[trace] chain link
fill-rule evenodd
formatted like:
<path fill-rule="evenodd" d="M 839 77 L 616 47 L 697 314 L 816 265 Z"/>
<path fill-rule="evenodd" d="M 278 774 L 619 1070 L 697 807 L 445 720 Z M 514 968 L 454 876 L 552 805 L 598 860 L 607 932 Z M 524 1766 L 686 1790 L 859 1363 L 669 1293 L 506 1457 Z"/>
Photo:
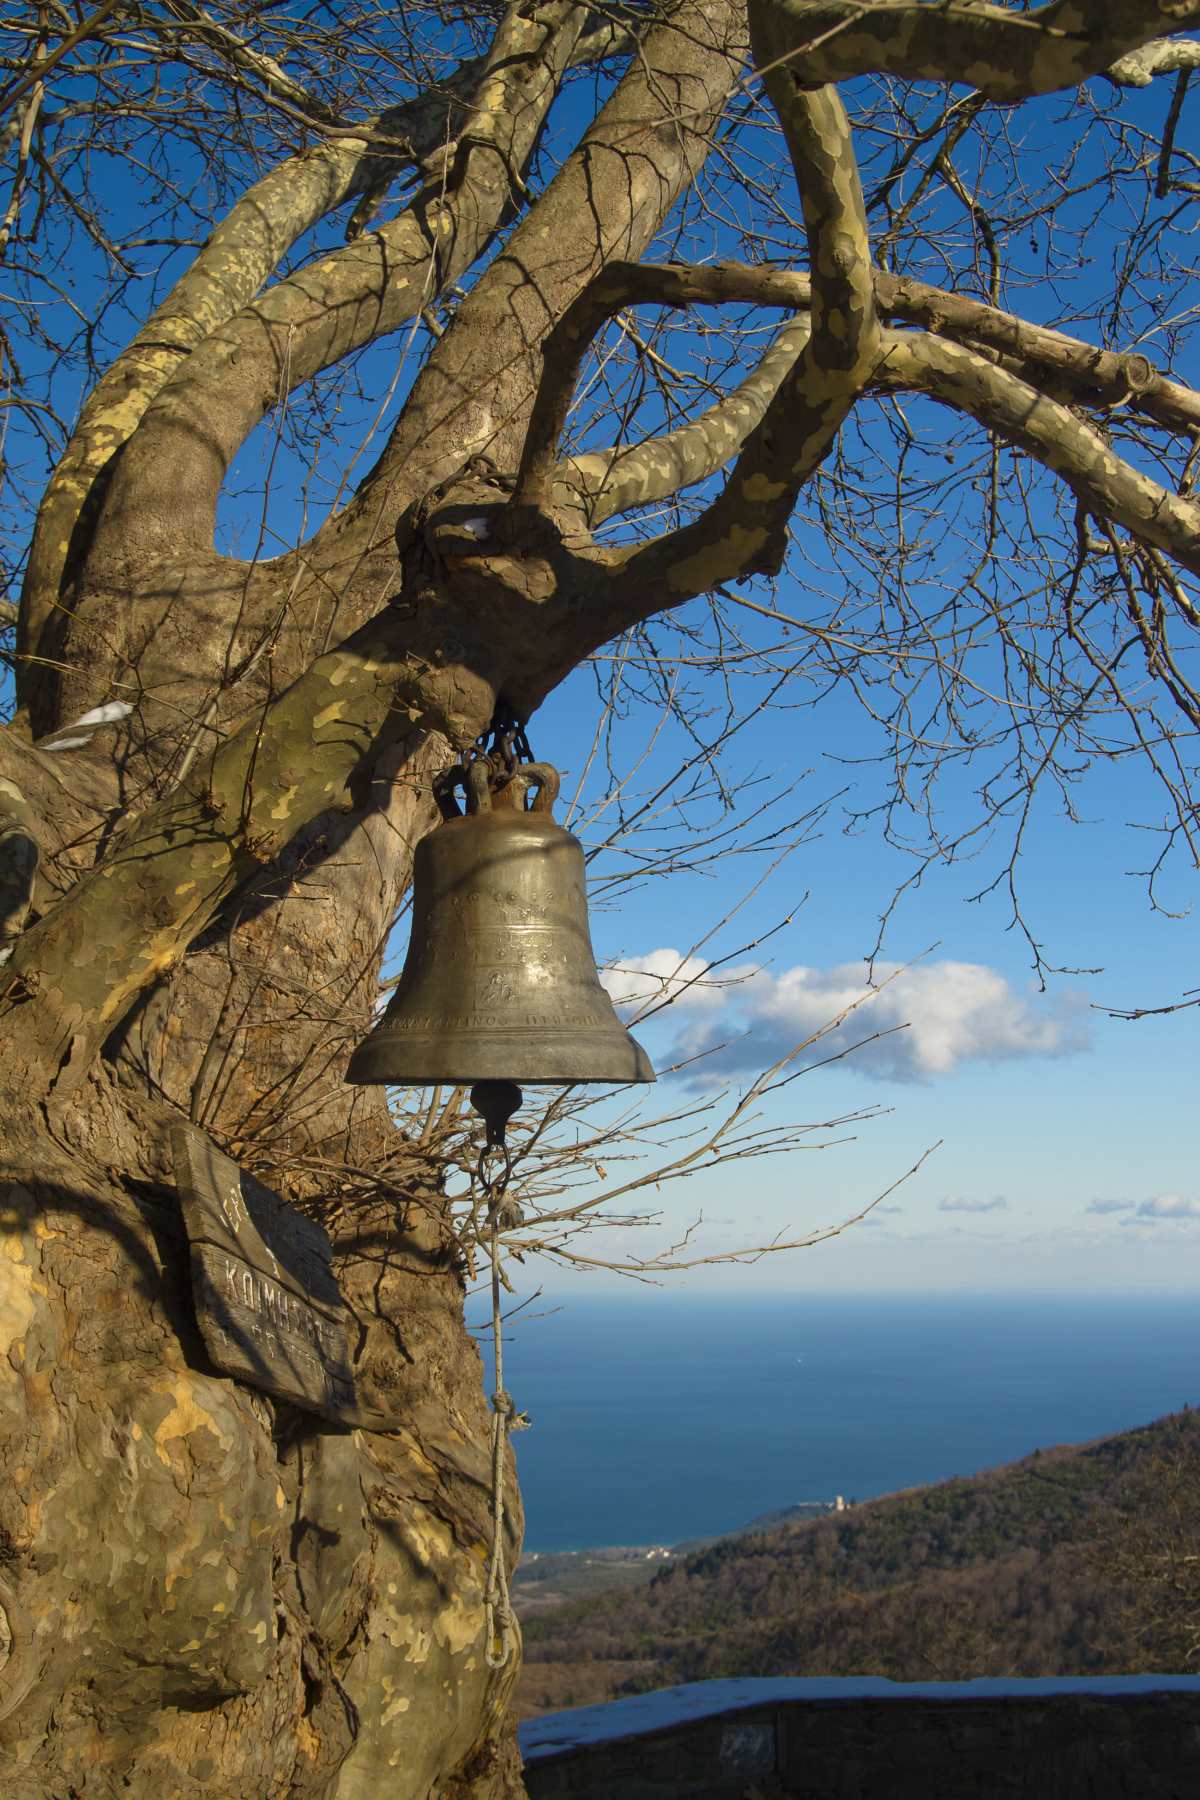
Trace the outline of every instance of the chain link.
<path fill-rule="evenodd" d="M 483 758 L 500 763 L 510 776 L 520 762 L 534 760 L 524 724 L 506 700 L 497 698 L 491 722 L 487 729 L 479 735 L 471 755 L 472 759 Z"/>

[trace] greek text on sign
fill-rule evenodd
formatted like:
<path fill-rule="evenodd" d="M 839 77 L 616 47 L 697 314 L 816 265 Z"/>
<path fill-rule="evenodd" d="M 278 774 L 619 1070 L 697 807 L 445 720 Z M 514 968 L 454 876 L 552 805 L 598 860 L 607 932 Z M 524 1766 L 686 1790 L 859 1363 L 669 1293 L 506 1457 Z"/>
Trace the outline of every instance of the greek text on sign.
<path fill-rule="evenodd" d="M 191 1254 L 192 1286 L 199 1326 L 210 1357 L 222 1372 L 339 1423 L 386 1429 L 388 1421 L 358 1404 L 348 1348 L 346 1308 L 333 1273 L 331 1247 L 326 1233 L 218 1150 L 205 1134 L 180 1121 L 172 1130 L 172 1148 Z"/>

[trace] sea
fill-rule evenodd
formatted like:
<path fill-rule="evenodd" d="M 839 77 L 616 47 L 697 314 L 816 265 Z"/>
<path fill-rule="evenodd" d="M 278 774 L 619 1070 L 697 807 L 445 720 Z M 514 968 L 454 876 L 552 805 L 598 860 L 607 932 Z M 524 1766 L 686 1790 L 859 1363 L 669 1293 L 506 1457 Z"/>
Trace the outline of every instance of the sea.
<path fill-rule="evenodd" d="M 627 1545 L 670 1546 L 735 1530 L 762 1515 L 802 1501 L 860 1500 L 989 1468 L 1053 1445 L 1095 1439 L 1200 1402 L 1200 1304 L 1185 1296 L 760 1296 L 756 1298 L 644 1291 L 541 1296 L 510 1316 L 505 1331 L 505 1385 L 533 1423 L 513 1439 L 527 1516 L 526 1549 L 545 1552 Z"/>

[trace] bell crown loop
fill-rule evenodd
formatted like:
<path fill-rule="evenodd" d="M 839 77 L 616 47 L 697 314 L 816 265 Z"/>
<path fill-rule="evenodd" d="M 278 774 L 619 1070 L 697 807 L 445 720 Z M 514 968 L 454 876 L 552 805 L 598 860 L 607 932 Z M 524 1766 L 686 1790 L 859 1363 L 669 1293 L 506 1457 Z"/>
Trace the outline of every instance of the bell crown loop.
<path fill-rule="evenodd" d="M 549 763 L 522 762 L 509 769 L 495 766 L 494 757 L 480 755 L 453 765 L 434 779 L 434 797 L 444 822 L 464 816 L 456 798 L 456 791 L 461 788 L 465 794 L 467 816 L 476 816 L 499 807 L 553 816 L 553 805 L 561 788 L 559 772 Z M 530 802 L 530 789 L 535 790 Z"/>

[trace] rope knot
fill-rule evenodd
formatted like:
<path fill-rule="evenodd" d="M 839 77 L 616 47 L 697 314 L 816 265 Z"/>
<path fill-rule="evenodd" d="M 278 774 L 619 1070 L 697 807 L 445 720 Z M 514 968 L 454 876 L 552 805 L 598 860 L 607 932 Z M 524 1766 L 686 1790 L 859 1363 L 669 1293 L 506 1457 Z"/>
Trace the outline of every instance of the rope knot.
<path fill-rule="evenodd" d="M 505 1598 L 493 1602 L 492 1609 L 494 1629 L 498 1634 L 508 1635 L 516 1623 L 515 1615 L 506 1597 Z"/>

